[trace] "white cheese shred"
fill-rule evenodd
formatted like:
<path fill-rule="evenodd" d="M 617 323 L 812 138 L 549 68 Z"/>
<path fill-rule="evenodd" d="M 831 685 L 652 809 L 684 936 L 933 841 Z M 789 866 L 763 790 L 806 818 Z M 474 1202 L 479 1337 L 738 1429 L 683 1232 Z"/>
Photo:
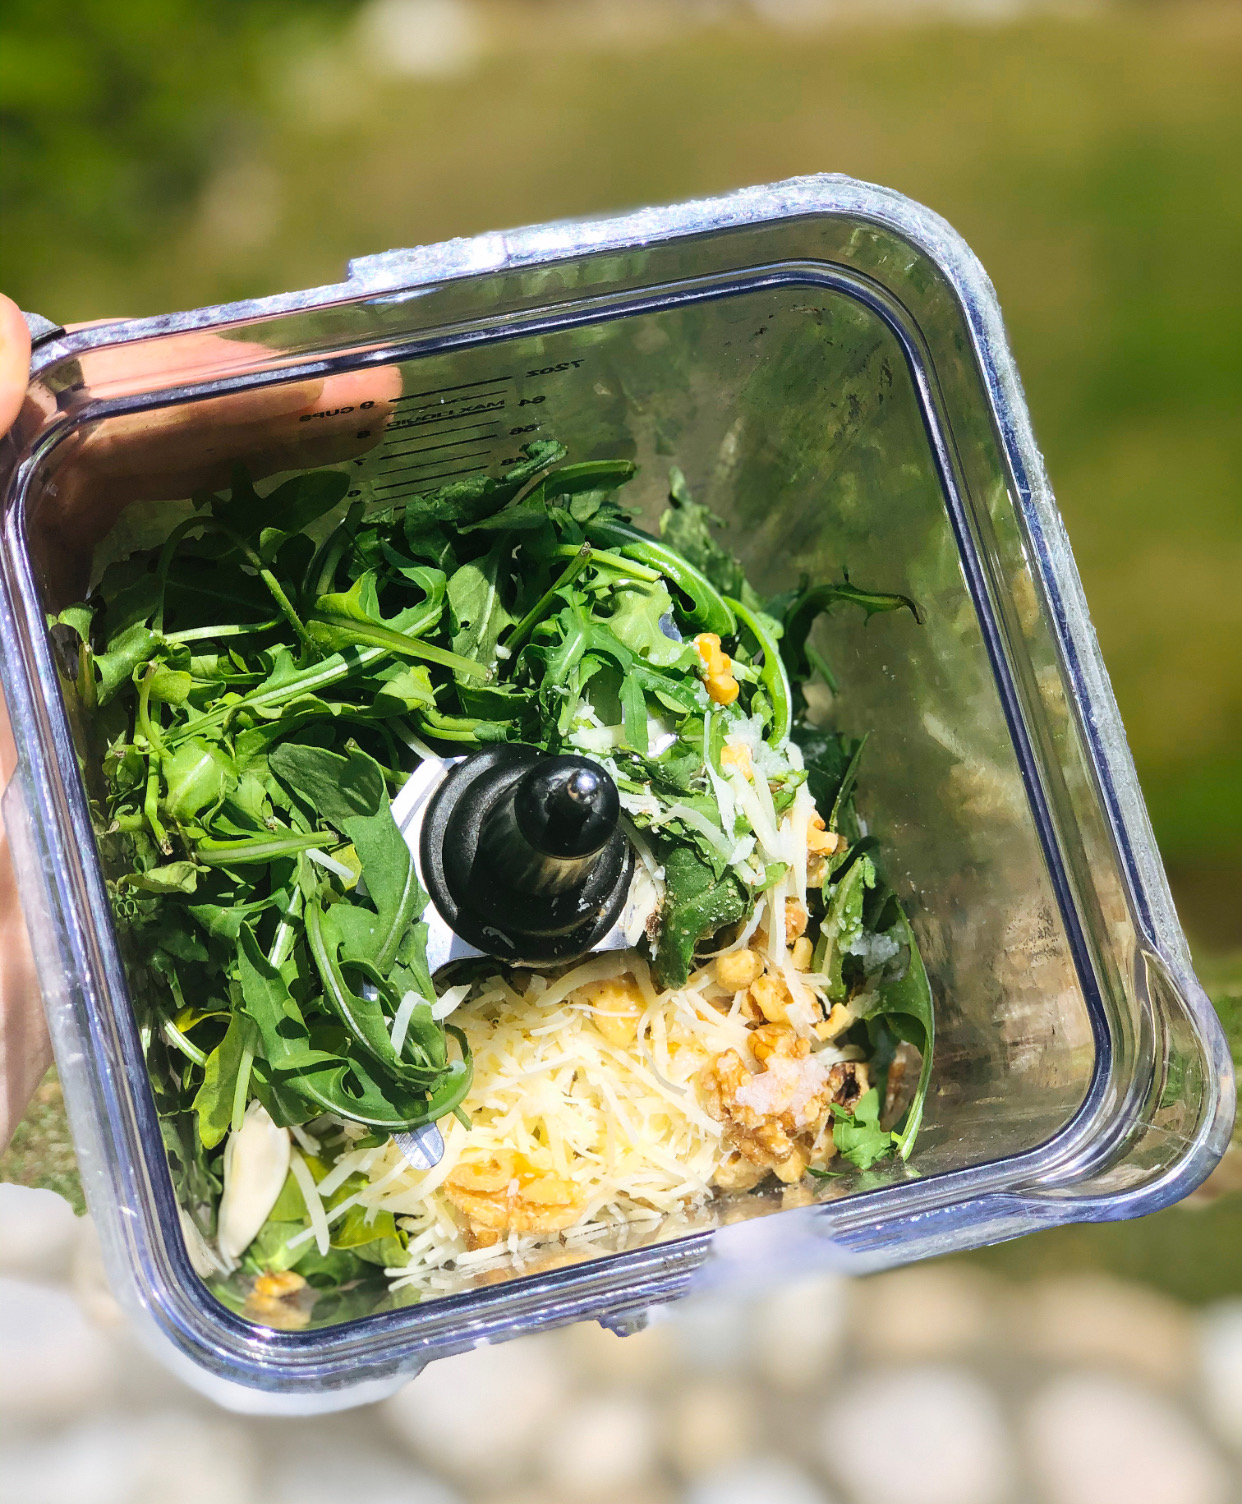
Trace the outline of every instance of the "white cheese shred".
<path fill-rule="evenodd" d="M 309 1235 L 313 1235 L 320 1255 L 325 1257 L 329 1250 L 330 1235 L 328 1222 L 318 1188 L 308 1166 L 299 1152 L 291 1154 L 290 1169 L 302 1193 L 310 1220 Z M 303 1239 L 309 1234 L 300 1234 L 298 1241 Z"/>
<path fill-rule="evenodd" d="M 417 991 L 409 990 L 402 997 L 392 1023 L 390 1039 L 394 1053 L 399 1057 L 403 1047 L 413 1013 L 418 1004 L 425 1001 Z"/>
<path fill-rule="evenodd" d="M 337 860 L 318 848 L 310 848 L 303 853 L 311 860 L 336 876 L 348 885 L 353 885 L 356 878 L 356 873 L 343 863 Z"/>
<path fill-rule="evenodd" d="M 480 1270 L 514 1257 L 519 1263 L 554 1236 L 591 1237 L 649 1227 L 662 1218 L 692 1213 L 705 1204 L 725 1150 L 721 1127 L 698 1105 L 696 1075 L 725 1049 L 746 1050 L 746 1020 L 720 1012 L 703 994 L 711 975 L 700 971 L 685 988 L 656 992 L 645 960 L 635 952 L 611 952 L 573 967 L 542 990 L 507 998 L 485 992 L 460 1006 L 457 1017 L 474 1053 L 474 1081 L 463 1106 L 472 1123 L 468 1132 L 451 1116 L 441 1121 L 446 1153 L 434 1170 L 417 1172 L 389 1145 L 366 1170 L 371 1183 L 349 1200 L 399 1215 L 409 1239 L 409 1264 L 388 1272 L 396 1287 L 411 1284 L 428 1293 L 453 1290 Z M 454 1205 L 447 1182 L 462 1165 L 485 1165 L 501 1154 L 512 1154 L 522 1177 L 557 1176 L 572 1188 L 574 1213 L 569 1224 L 550 1234 L 510 1231 L 490 1248 L 469 1249 L 468 1220 Z M 632 977 L 643 1009 L 632 1044 L 619 1044 L 599 1030 L 588 988 L 622 976 Z"/>

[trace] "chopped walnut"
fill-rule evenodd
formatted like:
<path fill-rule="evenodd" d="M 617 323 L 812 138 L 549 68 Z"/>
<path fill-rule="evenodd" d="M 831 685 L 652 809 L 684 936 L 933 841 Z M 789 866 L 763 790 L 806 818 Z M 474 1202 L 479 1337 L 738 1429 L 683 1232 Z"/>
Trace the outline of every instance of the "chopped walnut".
<path fill-rule="evenodd" d="M 281 1299 L 296 1295 L 306 1287 L 307 1281 L 302 1275 L 292 1270 L 265 1272 L 256 1278 L 253 1288 L 253 1296 L 263 1299 Z"/>
<path fill-rule="evenodd" d="M 807 834 L 807 851 L 812 854 L 825 856 L 834 854 L 844 843 L 843 838 L 836 832 L 827 831 L 822 817 L 816 815 L 811 820 Z"/>
<path fill-rule="evenodd" d="M 808 1156 L 802 1148 L 795 1146 L 788 1159 L 773 1167 L 773 1172 L 777 1179 L 787 1185 L 796 1185 L 803 1178 L 809 1163 Z"/>
<path fill-rule="evenodd" d="M 761 1182 L 769 1172 L 766 1166 L 758 1164 L 738 1153 L 733 1153 L 717 1168 L 713 1177 L 713 1182 L 717 1188 L 726 1191 L 738 1192 L 751 1190 Z"/>
<path fill-rule="evenodd" d="M 840 1036 L 854 1021 L 853 1015 L 845 1004 L 838 1003 L 833 1005 L 827 1018 L 814 1026 L 814 1032 L 821 1041 L 829 1042 Z"/>
<path fill-rule="evenodd" d="M 869 1084 L 867 1067 L 860 1062 L 839 1062 L 829 1067 L 812 1055 L 808 1041 L 789 1028 L 771 1022 L 752 1030 L 750 1045 L 759 1069 L 751 1072 L 736 1050 L 726 1050 L 699 1075 L 700 1096 L 706 1111 L 725 1128 L 726 1140 L 738 1156 L 789 1185 L 799 1182 L 811 1163 L 822 1163 L 836 1153 L 831 1134 L 833 1102 L 851 1111 Z M 723 1188 L 742 1189 L 740 1167 L 730 1158 L 715 1182 Z"/>
<path fill-rule="evenodd" d="M 807 908 L 796 899 L 790 898 L 785 901 L 785 942 L 787 947 L 792 947 L 797 940 L 804 935 L 809 918 Z"/>
<path fill-rule="evenodd" d="M 256 1279 L 244 1307 L 243 1314 L 252 1322 L 280 1330 L 297 1330 L 306 1326 L 310 1319 L 310 1306 L 300 1298 L 308 1288 L 306 1279 L 294 1270 L 261 1273 Z"/>
<path fill-rule="evenodd" d="M 784 1054 L 803 1059 L 809 1052 L 809 1046 L 805 1040 L 799 1040 L 786 1025 L 772 1023 L 759 1026 L 751 1032 L 748 1041 L 751 1051 L 758 1063 L 763 1064 L 774 1054 Z"/>
<path fill-rule="evenodd" d="M 611 1043 L 622 1048 L 633 1044 L 643 1009 L 642 996 L 634 979 L 627 975 L 586 985 L 573 993 L 574 999 L 581 999 L 594 1010 L 593 1021 L 599 1032 Z"/>
<path fill-rule="evenodd" d="M 814 954 L 814 946 L 809 937 L 802 935 L 794 943 L 792 949 L 792 964 L 796 970 L 804 972 L 810 970 Z"/>
<path fill-rule="evenodd" d="M 734 992 L 747 988 L 756 980 L 762 969 L 762 959 L 752 950 L 744 948 L 718 956 L 714 963 L 715 980 L 726 990 Z"/>
<path fill-rule="evenodd" d="M 749 993 L 765 1020 L 770 1023 L 788 1023 L 788 1005 L 791 1000 L 790 993 L 783 979 L 770 975 L 764 975 L 757 978 L 751 985 Z"/>
<path fill-rule="evenodd" d="M 727 745 L 721 750 L 720 759 L 722 766 L 736 768 L 742 775 L 748 779 L 752 778 L 753 770 L 751 747 L 743 742 L 733 745 Z"/>
<path fill-rule="evenodd" d="M 748 989 L 741 997 L 740 1010 L 742 1016 L 749 1024 L 760 1024 L 764 1022 L 764 1016 L 756 1000 L 752 991 Z"/>
<path fill-rule="evenodd" d="M 481 1240 L 486 1233 L 517 1232 L 538 1233 L 559 1231 L 572 1224 L 581 1211 L 584 1195 L 569 1181 L 555 1174 L 535 1172 L 523 1167 L 511 1151 L 503 1151 L 486 1160 L 460 1162 L 444 1183 L 449 1200 L 468 1218 L 470 1234 Z M 476 1246 L 489 1246 L 489 1242 L 479 1241 Z"/>
<path fill-rule="evenodd" d="M 506 1189 L 515 1178 L 515 1156 L 512 1150 L 503 1150 L 484 1159 L 462 1159 L 449 1177 L 450 1183 L 463 1191 L 473 1194 L 489 1194 Z"/>
<path fill-rule="evenodd" d="M 694 638 L 694 645 L 704 667 L 704 680 L 709 697 L 718 705 L 725 706 L 733 703 L 738 697 L 740 686 L 732 674 L 732 659 L 722 650 L 719 636 L 714 633 L 701 633 Z"/>
<path fill-rule="evenodd" d="M 837 1062 L 830 1070 L 828 1077 L 828 1088 L 830 1100 L 847 1111 L 853 1111 L 859 1100 L 870 1087 L 869 1069 L 865 1063 L 860 1061 Z"/>

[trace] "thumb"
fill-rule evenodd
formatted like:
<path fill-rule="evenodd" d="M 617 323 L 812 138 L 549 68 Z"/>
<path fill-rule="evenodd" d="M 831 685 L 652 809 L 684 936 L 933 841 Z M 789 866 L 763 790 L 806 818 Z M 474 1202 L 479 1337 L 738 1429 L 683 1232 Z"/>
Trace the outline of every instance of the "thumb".
<path fill-rule="evenodd" d="M 19 413 L 27 389 L 30 357 L 30 336 L 20 310 L 12 300 L 0 293 L 0 435 L 7 432 Z"/>

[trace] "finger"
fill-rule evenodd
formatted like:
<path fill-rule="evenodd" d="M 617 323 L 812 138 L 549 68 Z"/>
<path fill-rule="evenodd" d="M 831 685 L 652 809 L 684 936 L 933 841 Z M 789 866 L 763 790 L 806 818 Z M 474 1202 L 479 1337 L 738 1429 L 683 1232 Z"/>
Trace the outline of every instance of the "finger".
<path fill-rule="evenodd" d="M 0 294 L 0 434 L 7 432 L 19 413 L 27 389 L 30 359 L 30 335 L 20 310 L 12 300 Z"/>
<path fill-rule="evenodd" d="M 130 503 L 180 499 L 229 486 L 234 465 L 241 463 L 255 480 L 276 473 L 348 462 L 380 444 L 403 386 L 399 367 L 385 366 L 289 381 L 108 418 L 75 431 L 58 448 L 54 473 L 44 474 L 45 497 L 32 515 L 32 542 L 53 610 L 82 595 L 94 550 Z M 272 361 L 272 349 L 205 330 L 188 332 L 98 347 L 79 356 L 83 388 L 94 398 L 148 391 L 235 375 Z"/>
<path fill-rule="evenodd" d="M 7 836 L 0 819 L 0 1151 L 6 1146 L 30 1099 L 51 1062 L 51 1051 L 38 983 L 12 865 Z M 16 760 L 8 716 L 0 696 L 0 778 L 6 786 Z"/>

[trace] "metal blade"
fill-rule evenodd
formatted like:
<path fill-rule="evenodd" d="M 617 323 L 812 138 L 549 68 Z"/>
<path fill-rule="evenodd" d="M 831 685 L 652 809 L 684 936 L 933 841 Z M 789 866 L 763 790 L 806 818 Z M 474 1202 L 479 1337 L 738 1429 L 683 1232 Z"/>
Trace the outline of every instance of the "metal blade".
<path fill-rule="evenodd" d="M 429 1170 L 439 1163 L 444 1153 L 444 1141 L 437 1124 L 431 1123 L 411 1132 L 396 1132 L 391 1136 L 411 1167 L 417 1170 Z"/>

